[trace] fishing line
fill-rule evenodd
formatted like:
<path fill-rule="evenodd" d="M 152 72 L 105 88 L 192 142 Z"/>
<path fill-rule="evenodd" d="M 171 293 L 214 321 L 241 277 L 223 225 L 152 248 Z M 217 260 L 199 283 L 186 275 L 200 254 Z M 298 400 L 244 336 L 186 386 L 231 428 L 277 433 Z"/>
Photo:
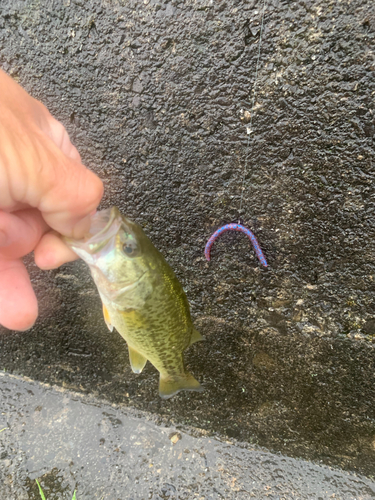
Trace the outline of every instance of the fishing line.
<path fill-rule="evenodd" d="M 241 195 L 239 213 L 240 215 L 241 211 L 243 198 L 244 187 L 244 183 L 247 170 L 248 157 L 250 142 L 250 135 L 252 132 L 252 127 L 253 113 L 256 95 L 256 87 L 257 83 L 258 73 L 260 58 L 261 45 L 263 32 L 264 22 L 265 9 L 266 5 L 266 0 L 264 0 L 263 5 L 263 11 L 261 21 L 260 37 L 259 40 L 258 53 L 256 67 L 254 83 L 253 90 L 253 96 L 251 106 L 251 110 L 250 121 L 249 125 L 246 130 L 248 135 L 247 145 L 246 149 L 244 169 L 242 181 L 241 191 Z"/>
<path fill-rule="evenodd" d="M 244 166 L 241 187 L 241 192 L 239 212 L 240 217 L 242 207 L 245 177 L 247 172 L 247 168 L 250 144 L 250 136 L 253 131 L 252 128 L 252 123 L 254 107 L 256 95 L 256 87 L 257 83 L 260 58 L 261 45 L 264 25 L 264 20 L 266 4 L 266 0 L 263 0 L 263 10 L 261 20 L 261 26 L 259 40 L 258 52 L 252 98 L 250 120 L 249 124 L 246 128 L 248 137 L 246 149 Z M 205 249 L 205 255 L 207 260 L 210 261 L 210 250 L 215 240 L 225 231 L 233 230 L 242 232 L 248 236 L 253 246 L 255 252 L 260 262 L 264 267 L 268 267 L 266 259 L 254 234 L 246 227 L 240 224 L 240 218 L 237 224 L 232 223 L 224 225 L 212 234 L 207 243 Z"/>

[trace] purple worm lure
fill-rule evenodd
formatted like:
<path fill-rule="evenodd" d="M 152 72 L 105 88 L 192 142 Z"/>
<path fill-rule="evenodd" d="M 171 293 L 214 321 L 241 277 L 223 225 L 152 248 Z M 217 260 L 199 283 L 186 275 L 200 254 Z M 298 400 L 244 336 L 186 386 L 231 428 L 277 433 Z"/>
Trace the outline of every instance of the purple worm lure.
<path fill-rule="evenodd" d="M 254 234 L 249 229 L 242 225 L 234 223 L 230 223 L 221 227 L 216 231 L 212 235 L 209 239 L 206 245 L 205 250 L 205 255 L 207 260 L 210 261 L 210 251 L 212 246 L 215 241 L 223 232 L 231 230 L 238 231 L 244 233 L 250 240 L 257 256 L 260 262 L 264 267 L 268 267 L 266 259 L 264 255 Z"/>

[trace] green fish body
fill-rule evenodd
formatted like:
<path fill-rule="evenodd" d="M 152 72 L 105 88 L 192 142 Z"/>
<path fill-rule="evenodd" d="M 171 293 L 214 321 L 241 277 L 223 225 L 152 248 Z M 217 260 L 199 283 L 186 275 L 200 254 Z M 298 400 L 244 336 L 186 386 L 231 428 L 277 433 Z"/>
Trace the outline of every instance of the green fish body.
<path fill-rule="evenodd" d="M 131 366 L 135 373 L 141 373 L 148 359 L 160 373 L 159 395 L 167 399 L 182 390 L 202 391 L 202 387 L 196 379 L 184 369 L 183 351 L 193 343 L 203 338 L 193 327 L 187 298 L 173 271 L 162 255 L 155 247 L 139 225 L 125 217 L 114 207 L 96 213 L 92 218 L 90 233 L 82 240 L 65 239 L 66 243 L 88 264 L 102 300 L 104 317 L 108 327 L 112 331 L 114 326 L 127 342 Z"/>

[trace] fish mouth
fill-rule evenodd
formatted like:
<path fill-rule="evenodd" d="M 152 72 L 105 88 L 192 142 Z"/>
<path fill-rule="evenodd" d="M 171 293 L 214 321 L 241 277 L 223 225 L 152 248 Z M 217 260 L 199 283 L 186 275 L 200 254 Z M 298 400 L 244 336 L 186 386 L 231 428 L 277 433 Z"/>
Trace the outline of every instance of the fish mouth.
<path fill-rule="evenodd" d="M 121 224 L 121 216 L 116 206 L 96 212 L 90 219 L 90 228 L 83 238 L 78 240 L 66 237 L 63 238 L 67 245 L 74 250 L 74 248 L 81 249 L 90 254 L 94 254 L 101 250 L 116 234 L 120 228 Z"/>

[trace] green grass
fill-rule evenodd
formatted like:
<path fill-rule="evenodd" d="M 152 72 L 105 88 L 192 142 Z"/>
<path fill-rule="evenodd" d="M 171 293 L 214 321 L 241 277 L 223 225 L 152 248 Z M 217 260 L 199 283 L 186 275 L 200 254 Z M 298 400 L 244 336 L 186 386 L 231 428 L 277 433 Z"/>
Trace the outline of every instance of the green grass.
<path fill-rule="evenodd" d="M 46 500 L 45 496 L 41 487 L 37 479 L 36 478 L 36 482 L 38 486 L 40 494 L 42 500 Z M 76 491 L 74 491 L 73 495 L 72 500 L 76 500 Z"/>

